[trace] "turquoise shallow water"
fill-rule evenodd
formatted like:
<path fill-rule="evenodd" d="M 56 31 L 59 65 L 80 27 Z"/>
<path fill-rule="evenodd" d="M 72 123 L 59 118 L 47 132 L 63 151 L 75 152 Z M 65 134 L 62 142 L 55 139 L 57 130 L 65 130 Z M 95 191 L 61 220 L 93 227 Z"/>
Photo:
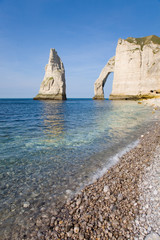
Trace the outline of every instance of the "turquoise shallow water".
<path fill-rule="evenodd" d="M 113 163 L 113 156 L 126 148 L 128 144 L 132 144 L 159 116 L 159 111 L 152 115 L 152 108 L 140 105 L 133 101 L 94 101 L 90 99 L 70 99 L 66 101 L 35 101 L 31 99 L 1 99 L 0 102 L 0 202 L 0 226 L 1 236 L 10 236 L 16 225 L 17 232 L 25 226 L 29 227 L 28 222 L 30 218 L 35 219 L 42 211 L 48 211 L 56 205 L 62 204 L 67 197 L 84 186 L 92 180 L 93 176 L 97 176 L 100 171 Z M 28 207 L 24 207 L 27 201 Z"/>

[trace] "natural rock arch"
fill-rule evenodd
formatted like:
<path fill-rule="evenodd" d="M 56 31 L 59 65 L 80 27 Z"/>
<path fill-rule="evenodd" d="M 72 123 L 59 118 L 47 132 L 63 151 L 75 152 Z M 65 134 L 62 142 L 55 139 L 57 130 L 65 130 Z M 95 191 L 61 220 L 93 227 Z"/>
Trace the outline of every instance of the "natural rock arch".
<path fill-rule="evenodd" d="M 114 72 L 115 62 L 115 56 L 111 58 L 102 70 L 99 76 L 94 85 L 94 94 L 95 94 L 93 98 L 93 99 L 97 99 L 102 100 L 104 99 L 104 86 L 108 77 L 111 72 Z"/>
<path fill-rule="evenodd" d="M 110 72 L 114 72 L 114 76 L 113 80 L 112 91 L 108 99 L 115 100 L 125 100 L 130 99 L 134 100 L 136 99 L 147 98 L 160 97 L 160 38 L 154 35 L 141 38 L 135 38 L 119 39 L 117 45 L 115 57 L 111 58 L 103 69 L 99 77 L 96 81 L 94 85 L 94 89 L 95 95 L 93 99 L 104 99 L 104 95 L 103 88 L 107 78 Z"/>

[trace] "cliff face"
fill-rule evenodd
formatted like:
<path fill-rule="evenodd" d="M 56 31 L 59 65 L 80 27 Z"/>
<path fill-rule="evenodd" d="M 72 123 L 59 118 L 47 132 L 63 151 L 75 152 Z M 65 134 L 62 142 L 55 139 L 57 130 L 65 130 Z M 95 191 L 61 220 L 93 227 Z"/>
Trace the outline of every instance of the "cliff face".
<path fill-rule="evenodd" d="M 156 36 L 152 35 L 147 37 L 141 38 L 128 38 L 125 40 L 119 38 L 118 43 L 116 50 L 115 63 L 113 73 L 114 71 L 114 76 L 113 83 L 112 92 L 109 99 L 126 99 L 147 98 L 151 98 L 156 96 L 160 96 L 160 38 Z M 95 83 L 95 97 L 98 93 L 97 82 L 103 86 L 104 78 L 99 77 Z"/>
<path fill-rule="evenodd" d="M 45 75 L 40 87 L 40 89 L 38 95 L 33 99 L 38 100 L 42 99 L 45 100 L 49 100 L 47 99 L 54 100 L 65 100 L 66 98 L 66 91 L 65 76 L 65 72 L 63 64 L 55 49 L 51 49 L 50 52 L 49 61 L 45 68 Z"/>

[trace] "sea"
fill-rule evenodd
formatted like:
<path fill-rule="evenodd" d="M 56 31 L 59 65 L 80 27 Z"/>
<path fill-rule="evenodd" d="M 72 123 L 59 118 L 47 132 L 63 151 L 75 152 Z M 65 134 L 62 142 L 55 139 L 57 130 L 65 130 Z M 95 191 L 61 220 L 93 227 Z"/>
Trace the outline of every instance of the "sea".
<path fill-rule="evenodd" d="M 108 168 L 117 162 L 120 156 L 137 144 L 141 135 L 148 131 L 151 125 L 155 124 L 160 115 L 160 111 L 154 111 L 152 107 L 145 106 L 144 104 L 139 104 L 135 101 L 111 101 L 109 100 L 97 101 L 90 99 L 69 99 L 66 101 L 37 101 L 30 99 L 0 99 L 0 239 L 11 239 L 15 231 L 19 232 L 24 229 L 33 227 L 37 218 L 43 213 L 49 213 L 63 205 L 66 200 L 72 197 L 87 185 L 91 183 L 104 174 Z"/>

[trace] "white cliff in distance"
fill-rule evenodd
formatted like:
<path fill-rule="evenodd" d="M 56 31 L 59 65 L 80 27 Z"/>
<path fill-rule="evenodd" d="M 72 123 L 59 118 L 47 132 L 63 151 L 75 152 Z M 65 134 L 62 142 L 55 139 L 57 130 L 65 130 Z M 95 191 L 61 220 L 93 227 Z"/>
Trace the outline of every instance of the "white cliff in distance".
<path fill-rule="evenodd" d="M 96 81 L 94 85 L 94 90 L 95 94 L 94 99 L 104 99 L 104 93 L 103 88 L 108 76 L 110 72 L 114 72 L 113 84 L 112 88 L 112 92 L 109 98 L 112 99 L 134 99 L 145 98 L 160 97 L 160 38 L 154 35 L 149 36 L 141 38 L 135 38 L 119 39 L 117 44 L 116 53 L 115 57 L 111 58 L 103 69 L 99 77 Z"/>
<path fill-rule="evenodd" d="M 65 71 L 64 66 L 62 62 L 55 49 L 50 49 L 50 52 L 49 61 L 45 68 L 45 75 L 40 87 L 40 89 L 38 95 L 33 99 L 38 100 L 65 100 L 66 98 L 66 90 L 65 75 Z"/>

